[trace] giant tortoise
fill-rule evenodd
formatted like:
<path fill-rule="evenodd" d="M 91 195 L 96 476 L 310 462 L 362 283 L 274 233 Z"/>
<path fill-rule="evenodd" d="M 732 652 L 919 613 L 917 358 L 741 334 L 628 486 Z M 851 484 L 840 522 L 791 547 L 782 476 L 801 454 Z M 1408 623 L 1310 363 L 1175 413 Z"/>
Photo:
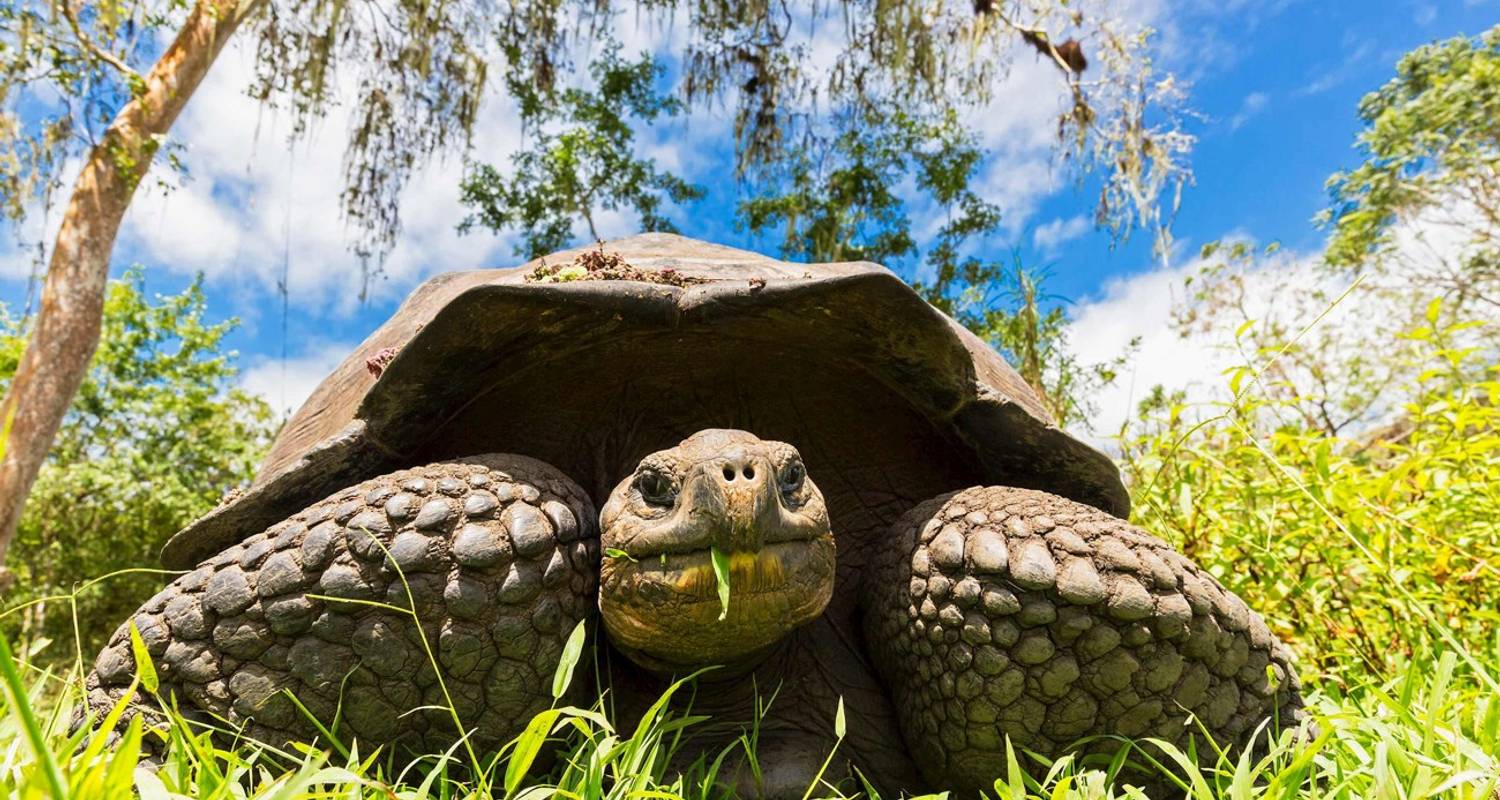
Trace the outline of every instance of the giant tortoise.
<path fill-rule="evenodd" d="M 445 697 L 479 748 L 503 744 L 552 701 L 552 674 L 572 630 L 586 621 L 598 654 L 590 686 L 607 685 L 621 714 L 648 705 L 671 679 L 700 669 L 692 709 L 713 719 L 692 747 L 722 748 L 773 694 L 758 731 L 760 772 L 740 770 L 740 787 L 750 793 L 799 796 L 833 746 L 840 700 L 849 721 L 832 776 L 860 775 L 886 792 L 948 789 L 971 795 L 1003 771 L 1007 745 L 1058 756 L 1083 739 L 1114 748 L 1122 735 L 1180 741 L 1205 732 L 1236 748 L 1265 722 L 1296 719 L 1302 702 L 1287 650 L 1241 600 L 1164 542 L 1126 523 L 1130 501 L 1111 460 L 1058 428 L 1025 383 L 989 346 L 928 304 L 891 272 L 871 263 L 797 264 L 669 235 L 651 234 L 552 256 L 517 269 L 446 273 L 426 282 L 317 388 L 281 431 L 252 486 L 170 539 L 162 559 L 185 571 L 132 618 L 162 677 L 162 690 L 188 715 L 271 743 L 318 739 L 310 714 L 345 738 L 407 754 L 442 750 L 457 737 Z M 135 669 L 127 623 L 98 657 L 88 681 L 90 707 L 101 713 L 123 694 Z"/>

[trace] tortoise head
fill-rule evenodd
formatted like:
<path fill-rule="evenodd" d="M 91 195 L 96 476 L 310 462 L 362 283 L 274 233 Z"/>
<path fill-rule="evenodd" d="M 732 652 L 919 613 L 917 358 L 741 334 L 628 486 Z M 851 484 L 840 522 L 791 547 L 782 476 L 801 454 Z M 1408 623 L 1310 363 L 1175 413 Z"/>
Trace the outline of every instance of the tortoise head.
<path fill-rule="evenodd" d="M 821 615 L 833 592 L 836 554 L 825 503 L 794 447 L 735 430 L 704 430 L 670 449 L 648 455 L 612 492 L 601 513 L 601 543 L 605 552 L 599 601 L 605 626 L 615 644 L 640 665 L 659 671 L 752 662 L 789 632 Z M 721 604 L 721 587 L 728 582 L 728 605 Z"/>

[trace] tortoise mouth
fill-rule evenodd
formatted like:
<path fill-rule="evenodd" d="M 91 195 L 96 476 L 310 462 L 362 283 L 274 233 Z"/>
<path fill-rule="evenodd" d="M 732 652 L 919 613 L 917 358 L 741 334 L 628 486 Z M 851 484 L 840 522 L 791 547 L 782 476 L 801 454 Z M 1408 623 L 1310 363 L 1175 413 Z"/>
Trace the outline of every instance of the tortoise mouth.
<path fill-rule="evenodd" d="M 755 658 L 797 627 L 818 618 L 831 598 L 835 573 L 835 546 L 831 533 L 814 538 L 770 543 L 754 551 L 731 551 L 728 555 L 728 606 L 719 597 L 720 584 L 709 548 L 660 554 L 651 559 L 607 558 L 601 571 L 600 609 L 611 640 L 636 662 L 657 671 L 741 663 Z"/>
<path fill-rule="evenodd" d="M 765 559 L 762 570 L 775 570 L 777 560 L 794 557 L 799 547 L 831 536 L 827 530 L 809 521 L 797 520 L 805 524 L 782 524 L 739 535 L 722 533 L 715 529 L 723 526 L 680 525 L 660 536 L 642 536 L 624 546 L 621 550 L 626 558 L 644 566 L 655 564 L 677 570 L 692 570 L 700 567 L 709 568 L 710 592 L 712 596 L 713 583 L 711 554 L 715 547 L 724 548 L 724 540 L 753 538 L 762 544 L 758 547 L 751 545 L 730 546 L 724 551 L 737 563 L 748 564 L 747 559 Z M 752 578 L 768 577 L 757 572 Z"/>
<path fill-rule="evenodd" d="M 824 536 L 772 543 L 755 552 L 731 551 L 728 555 L 730 596 L 731 600 L 796 590 L 805 573 L 820 566 L 824 545 L 832 550 L 832 536 Z M 636 593 L 663 599 L 666 594 L 718 603 L 719 582 L 713 566 L 711 548 L 703 547 L 676 552 L 662 552 L 652 557 L 628 563 L 634 575 Z"/>

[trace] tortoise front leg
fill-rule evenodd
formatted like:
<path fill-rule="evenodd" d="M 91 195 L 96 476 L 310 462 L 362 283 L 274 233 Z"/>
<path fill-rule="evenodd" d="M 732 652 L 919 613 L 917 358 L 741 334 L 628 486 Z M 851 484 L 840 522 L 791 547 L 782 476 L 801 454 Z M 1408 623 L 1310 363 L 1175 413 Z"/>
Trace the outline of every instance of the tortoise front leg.
<path fill-rule="evenodd" d="M 1300 715 L 1301 701 L 1289 654 L 1258 615 L 1201 569 L 1153 536 L 1096 509 L 1039 491 L 987 486 L 939 497 L 920 505 L 901 519 L 864 586 L 865 632 L 877 664 L 894 695 L 903 734 L 925 776 L 938 786 L 973 795 L 1004 774 L 1006 736 L 1017 746 L 1057 757 L 1081 737 L 1100 735 L 1150 736 L 1181 743 L 1199 730 L 1186 721 L 1193 714 L 1221 745 L 1242 745 L 1258 724 L 1276 714 L 1284 727 Z M 1113 751 L 1120 743 L 1105 740 L 1095 747 Z"/>
<path fill-rule="evenodd" d="M 432 753 L 456 740 L 449 713 L 413 708 L 451 704 L 481 749 L 505 742 L 551 701 L 550 683 L 564 643 L 579 620 L 594 616 L 599 554 L 594 510 L 584 491 L 558 470 L 533 458 L 491 454 L 395 472 L 345 490 L 202 563 L 146 603 L 133 618 L 162 678 L 160 697 L 172 697 L 187 716 L 276 745 L 316 738 L 317 730 L 284 692 L 289 693 L 345 741 L 360 740 L 363 753 L 387 744 Z M 115 633 L 87 680 L 89 709 L 97 718 L 105 713 L 127 687 L 135 670 L 127 624 Z M 156 714 L 154 700 L 139 701 L 135 710 Z"/>

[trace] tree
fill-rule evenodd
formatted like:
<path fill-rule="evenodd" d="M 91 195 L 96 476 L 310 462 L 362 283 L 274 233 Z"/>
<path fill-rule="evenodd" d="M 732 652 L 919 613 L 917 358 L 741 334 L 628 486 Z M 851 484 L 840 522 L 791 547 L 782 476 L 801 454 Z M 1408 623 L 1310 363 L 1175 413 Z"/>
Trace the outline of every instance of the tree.
<path fill-rule="evenodd" d="M 654 84 L 664 71 L 648 53 L 633 63 L 620 59 L 618 45 L 611 45 L 590 67 L 595 89 L 569 88 L 553 97 L 518 80 L 510 80 L 509 92 L 519 103 L 524 131 L 533 138 L 528 146 L 512 155 L 512 176 L 508 179 L 490 164 L 474 163 L 461 186 L 461 201 L 475 211 L 459 225 L 464 232 L 478 224 L 497 231 L 519 226 L 523 238 L 515 251 L 529 259 L 565 248 L 572 239 L 574 222 L 581 216 L 592 239 L 600 239 L 595 213 L 627 206 L 637 214 L 645 231 L 677 232 L 675 226 L 660 213 L 663 199 L 680 204 L 701 198 L 703 190 L 659 169 L 653 160 L 635 156 L 633 125 L 648 125 L 661 116 L 675 116 L 683 109 L 680 99 L 659 94 Z"/>
<path fill-rule="evenodd" d="M 935 121 L 922 121 L 901 110 L 886 114 L 867 109 L 836 121 L 837 134 L 824 138 L 809 137 L 791 151 L 783 166 L 763 172 L 753 194 L 742 201 L 738 209 L 740 226 L 758 234 L 778 227 L 783 231 L 779 250 L 786 259 L 816 261 L 866 260 L 889 264 L 914 254 L 917 249 L 904 203 L 895 188 L 897 182 L 915 171 L 922 191 L 937 193 L 929 181 L 945 159 L 972 158 L 976 164 L 978 155 L 952 114 Z M 998 221 L 998 212 L 987 206 L 977 211 Z"/>
<path fill-rule="evenodd" d="M 1416 48 L 1398 60 L 1395 77 L 1360 100 L 1359 115 L 1366 125 L 1355 141 L 1365 161 L 1327 179 L 1333 204 L 1317 219 L 1332 232 L 1321 256 L 1289 257 L 1274 244 L 1259 251 L 1246 241 L 1215 242 L 1202 249 L 1203 267 L 1191 277 L 1176 322 L 1183 335 L 1214 337 L 1257 366 L 1257 387 L 1284 425 L 1332 436 L 1369 434 L 1409 416 L 1395 397 L 1426 368 L 1416 354 L 1424 344 L 1408 332 L 1432 324 L 1425 319 L 1431 301 L 1441 298 L 1449 313 L 1471 324 L 1450 331 L 1455 347 L 1474 346 L 1494 356 L 1493 325 L 1500 320 L 1500 60 L 1500 26 L 1476 38 L 1460 37 Z"/>
<path fill-rule="evenodd" d="M 42 295 L 25 354 L 0 410 L 0 428 L 8 437 L 0 469 L 0 559 L 20 517 L 22 505 L 97 342 L 110 250 L 129 201 L 175 119 L 232 33 L 252 18 L 258 26 L 256 98 L 291 109 L 298 136 L 334 102 L 340 74 L 356 89 L 344 167 L 343 212 L 355 231 L 351 245 L 375 274 L 400 231 L 399 195 L 413 168 L 434 153 L 467 145 L 491 64 L 501 64 L 510 80 L 550 92 L 568 70 L 565 55 L 578 40 L 598 38 L 616 14 L 634 11 L 663 21 L 682 11 L 687 29 L 680 51 L 682 97 L 688 103 L 734 102 L 736 154 L 742 176 L 779 162 L 787 144 L 816 134 L 816 110 L 937 109 L 986 101 L 995 82 L 1024 46 L 1056 65 L 1068 103 L 1059 120 L 1062 153 L 1104 168 L 1099 219 L 1122 235 L 1136 224 L 1150 224 L 1165 242 L 1163 192 L 1188 179 L 1182 159 L 1192 140 L 1180 132 L 1172 108 L 1181 97 L 1170 76 L 1157 76 L 1145 49 L 1150 31 L 1127 28 L 1102 10 L 1060 0 L 916 3 L 857 0 L 794 7 L 709 0 L 621 3 L 520 0 L 498 7 L 487 0 L 197 0 L 180 20 L 182 1 L 77 3 L 71 0 L 8 6 L 0 15 L 5 57 L 3 139 L 5 208 L 19 215 L 37 198 L 49 198 L 55 167 L 80 150 L 87 152 L 51 253 Z M 832 71 L 804 70 L 812 41 L 799 35 L 827 21 L 840 48 Z M 143 78 L 130 63 L 154 54 L 156 33 L 177 25 L 178 34 Z M 111 120 L 97 137 L 73 135 L 94 132 L 96 119 Z"/>
<path fill-rule="evenodd" d="M 1200 251 L 1201 267 L 1187 278 L 1182 302 L 1173 311 L 1173 324 L 1180 336 L 1210 341 L 1256 368 L 1257 391 L 1271 402 L 1264 406 L 1281 416 L 1283 424 L 1319 431 L 1328 436 L 1347 435 L 1382 422 L 1396 407 L 1390 393 L 1412 379 L 1410 373 L 1420 362 L 1413 352 L 1415 343 L 1403 333 L 1419 322 L 1428 298 L 1368 280 L 1355 285 L 1344 275 L 1330 275 L 1318 268 L 1318 258 L 1285 254 L 1275 242 L 1260 249 L 1246 240 L 1208 243 Z"/>
<path fill-rule="evenodd" d="M 1333 231 L 1325 255 L 1328 266 L 1348 273 L 1375 273 L 1381 280 L 1442 292 L 1458 309 L 1476 303 L 1492 314 L 1500 311 L 1500 29 L 1499 25 L 1476 38 L 1458 37 L 1417 48 L 1398 61 L 1395 77 L 1359 102 L 1359 115 L 1365 126 L 1355 141 L 1365 160 L 1358 167 L 1335 174 L 1327 181 L 1332 203 L 1319 219 Z"/>
<path fill-rule="evenodd" d="M 100 345 L 44 465 L 16 537 L 11 565 L 21 579 L 12 601 L 28 601 L 68 593 L 85 581 L 152 562 L 166 536 L 213 507 L 227 492 L 247 485 L 275 429 L 268 405 L 237 387 L 234 353 L 225 351 L 222 343 L 237 321 L 209 322 L 199 281 L 178 294 L 152 299 L 144 293 L 142 273 L 133 270 L 107 288 Z M 72 640 L 75 612 L 83 653 L 89 652 L 161 584 L 159 575 L 134 573 L 113 578 L 100 587 L 78 594 L 76 609 L 62 599 L 32 604 L 14 621 L 28 636 Z M 0 308 L 0 383 L 9 382 L 21 358 L 25 332 L 20 320 Z"/>
<path fill-rule="evenodd" d="M 1045 275 L 1028 270 L 1014 252 L 1009 263 L 973 255 L 971 251 L 999 229 L 1001 210 L 975 193 L 969 185 L 985 155 L 952 111 L 924 121 L 899 111 L 878 119 L 869 114 L 846 120 L 836 138 L 813 141 L 796 150 L 782 172 L 739 205 L 740 223 L 754 233 L 781 229 L 780 251 L 785 258 L 819 261 L 872 260 L 902 270 L 925 298 L 997 349 L 1012 363 L 1061 425 L 1085 424 L 1093 411 L 1088 397 L 1112 381 L 1134 345 L 1109 363 L 1081 365 L 1066 347 L 1067 314 L 1061 300 L 1042 291 Z M 942 221 L 931 241 L 921 242 L 913 235 L 909 212 L 897 185 L 910 178 L 920 196 L 942 213 Z"/>
<path fill-rule="evenodd" d="M 24 503 L 69 404 L 82 381 L 99 336 L 105 283 L 114 240 L 128 205 L 163 138 L 232 33 L 259 4 L 254 0 L 201 0 L 193 5 L 177 36 L 143 77 L 107 46 L 115 42 L 123 52 L 135 50 L 137 41 L 118 35 L 121 20 L 133 20 L 137 14 L 124 2 L 98 4 L 85 19 L 70 0 L 61 0 L 52 19 L 45 21 L 35 9 L 8 7 L 6 32 L 14 36 L 5 84 L 9 112 L 4 119 L 5 149 L 10 157 L 3 171 L 7 211 L 20 214 L 29 193 L 50 188 L 51 169 L 65 153 L 74 128 L 71 114 L 46 120 L 40 136 L 23 135 L 24 93 L 16 91 L 17 76 L 66 88 L 66 97 L 85 103 L 80 115 L 93 113 L 87 106 L 111 95 L 98 81 L 100 70 L 117 71 L 115 82 L 127 88 L 128 98 L 89 150 L 68 201 L 51 252 L 38 313 L 29 333 L 28 344 L 0 405 L 0 433 L 6 441 L 0 464 L 0 563 L 16 530 Z M 84 29 L 101 26 L 113 33 L 97 41 Z M 29 74 L 50 69 L 59 73 L 50 78 Z M 29 165 L 17 158 L 19 152 L 31 159 Z"/>

